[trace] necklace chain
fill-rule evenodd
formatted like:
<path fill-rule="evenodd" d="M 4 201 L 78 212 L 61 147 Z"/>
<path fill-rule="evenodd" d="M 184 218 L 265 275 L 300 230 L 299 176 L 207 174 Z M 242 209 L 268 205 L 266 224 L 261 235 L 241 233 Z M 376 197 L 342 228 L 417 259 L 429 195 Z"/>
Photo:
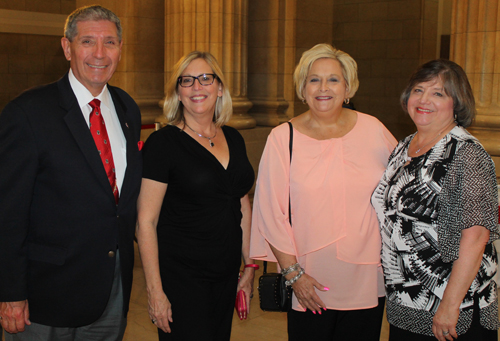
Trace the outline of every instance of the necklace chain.
<path fill-rule="evenodd" d="M 200 137 L 204 138 L 209 140 L 209 143 L 210 147 L 214 147 L 215 144 L 211 141 L 216 137 L 217 133 L 217 128 L 215 129 L 215 133 L 212 137 L 208 137 L 201 134 L 197 132 L 193 129 L 186 123 L 185 123 L 188 128 L 194 133 Z"/>
<path fill-rule="evenodd" d="M 417 149 L 414 153 L 414 154 L 418 154 L 421 150 L 425 148 L 438 138 L 448 127 L 448 126 L 446 127 L 440 131 L 438 133 L 434 138 L 424 145 Z M 418 132 L 417 133 L 418 135 Z"/>

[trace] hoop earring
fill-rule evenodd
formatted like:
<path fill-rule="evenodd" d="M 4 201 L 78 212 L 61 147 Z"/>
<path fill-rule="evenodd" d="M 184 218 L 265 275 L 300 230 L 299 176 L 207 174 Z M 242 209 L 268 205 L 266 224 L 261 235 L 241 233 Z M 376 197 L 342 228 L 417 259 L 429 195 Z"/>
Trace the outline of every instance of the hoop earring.
<path fill-rule="evenodd" d="M 307 103 L 308 102 L 304 99 L 303 98 L 302 102 L 305 106 Z"/>
<path fill-rule="evenodd" d="M 349 104 L 350 100 L 351 99 L 347 98 L 344 100 L 344 102 L 346 105 Z"/>

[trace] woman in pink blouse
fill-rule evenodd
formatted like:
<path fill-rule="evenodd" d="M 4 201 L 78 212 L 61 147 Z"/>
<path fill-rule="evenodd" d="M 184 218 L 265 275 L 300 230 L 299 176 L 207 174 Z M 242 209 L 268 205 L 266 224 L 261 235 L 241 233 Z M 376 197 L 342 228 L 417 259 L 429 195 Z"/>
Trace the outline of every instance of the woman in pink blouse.
<path fill-rule="evenodd" d="M 286 278 L 293 283 L 293 308 L 288 314 L 288 328 L 289 340 L 379 340 L 384 304 L 384 289 L 383 276 L 380 266 L 380 237 L 377 217 L 370 203 L 370 197 L 387 165 L 388 156 L 396 144 L 396 140 L 380 121 L 371 116 L 342 107 L 358 90 L 357 64 L 348 54 L 327 44 L 319 44 L 304 53 L 294 73 L 297 96 L 308 105 L 309 110 L 291 120 L 293 127 L 293 157 L 290 165 L 288 124 L 279 125 L 270 134 L 261 160 L 255 194 L 251 243 L 251 258 L 277 262 Z M 291 203 L 292 227 L 288 218 L 289 197 Z"/>

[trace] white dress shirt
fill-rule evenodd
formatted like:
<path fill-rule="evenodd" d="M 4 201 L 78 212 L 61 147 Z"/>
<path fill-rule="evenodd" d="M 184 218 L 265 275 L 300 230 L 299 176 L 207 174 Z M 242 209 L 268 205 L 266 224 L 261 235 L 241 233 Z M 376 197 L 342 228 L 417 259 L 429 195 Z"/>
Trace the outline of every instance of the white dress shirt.
<path fill-rule="evenodd" d="M 115 168 L 115 172 L 118 190 L 120 194 L 127 165 L 126 160 L 126 140 L 111 97 L 111 96 L 106 85 L 97 97 L 94 97 L 86 87 L 77 80 L 70 68 L 69 75 L 69 81 L 72 89 L 77 99 L 87 125 L 90 127 L 89 118 L 92 109 L 89 103 L 95 98 L 99 99 L 101 102 L 101 112 L 104 119 L 111 146 Z"/>

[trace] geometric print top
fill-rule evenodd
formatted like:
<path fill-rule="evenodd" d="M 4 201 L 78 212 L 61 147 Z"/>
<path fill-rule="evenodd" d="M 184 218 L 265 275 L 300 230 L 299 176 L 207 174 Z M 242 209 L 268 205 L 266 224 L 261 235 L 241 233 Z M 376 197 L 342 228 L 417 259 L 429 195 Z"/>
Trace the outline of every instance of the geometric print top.
<path fill-rule="evenodd" d="M 498 205 L 496 176 L 493 161 L 478 141 L 463 128 L 456 126 L 425 154 L 413 158 L 407 163 L 408 147 L 415 134 L 409 136 L 400 142 L 390 156 L 388 167 L 372 196 L 372 202 L 380 224 L 382 243 L 381 259 L 385 279 L 388 322 L 396 327 L 416 333 L 432 336 L 432 319 L 441 301 L 449 279 L 454 261 L 458 258 L 461 230 L 477 225 L 483 226 L 490 230 L 490 240 L 485 249 L 479 271 L 461 305 L 456 331 L 459 335 L 464 334 L 470 326 L 474 309 L 480 309 L 480 322 L 483 327 L 493 330 L 498 329 L 498 304 L 496 284 L 493 279 L 497 269 L 496 251 L 492 241 L 498 238 Z"/>

